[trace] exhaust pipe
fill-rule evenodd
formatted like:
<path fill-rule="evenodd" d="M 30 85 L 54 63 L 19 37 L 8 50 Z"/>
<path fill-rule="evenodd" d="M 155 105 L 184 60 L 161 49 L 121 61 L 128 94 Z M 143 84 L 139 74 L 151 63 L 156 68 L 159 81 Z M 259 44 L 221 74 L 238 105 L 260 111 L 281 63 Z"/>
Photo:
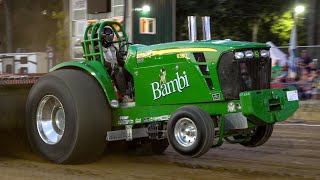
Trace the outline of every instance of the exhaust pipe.
<path fill-rule="evenodd" d="M 196 16 L 188 16 L 188 24 L 189 40 L 192 41 L 196 41 L 197 39 L 197 35 L 196 20 Z"/>
<path fill-rule="evenodd" d="M 211 40 L 211 36 L 210 25 L 210 18 L 209 16 L 206 16 L 202 17 L 202 26 L 203 36 L 203 40 Z"/>

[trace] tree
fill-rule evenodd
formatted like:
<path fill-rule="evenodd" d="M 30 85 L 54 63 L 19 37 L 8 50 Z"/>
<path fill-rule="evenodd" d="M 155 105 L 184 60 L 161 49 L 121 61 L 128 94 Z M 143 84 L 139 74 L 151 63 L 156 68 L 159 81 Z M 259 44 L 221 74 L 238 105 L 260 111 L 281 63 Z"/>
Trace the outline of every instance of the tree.
<path fill-rule="evenodd" d="M 270 30 L 271 25 L 272 27 L 274 17 L 278 17 L 290 7 L 293 1 L 289 0 L 267 0 L 269 1 L 261 0 L 204 0 L 200 1 L 194 0 L 182 1 L 184 0 L 177 0 L 177 40 L 187 39 L 187 25 L 186 16 L 191 15 L 202 16 L 206 15 L 211 17 L 212 35 L 213 39 L 223 39 L 227 38 L 235 40 L 255 41 L 266 42 L 274 39 L 278 39 Z"/>
<path fill-rule="evenodd" d="M 286 11 L 282 16 L 278 18 L 274 18 L 274 23 L 271 28 L 271 32 L 276 35 L 278 36 L 281 41 L 281 45 L 288 45 L 289 40 L 291 31 L 294 25 L 294 21 L 292 17 L 292 11 Z"/>

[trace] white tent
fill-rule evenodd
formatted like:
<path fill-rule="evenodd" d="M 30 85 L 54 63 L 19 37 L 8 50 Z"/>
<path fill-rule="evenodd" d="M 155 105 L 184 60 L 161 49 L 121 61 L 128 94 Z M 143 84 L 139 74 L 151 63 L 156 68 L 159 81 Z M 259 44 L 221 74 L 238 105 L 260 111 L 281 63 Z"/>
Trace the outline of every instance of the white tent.
<path fill-rule="evenodd" d="M 270 50 L 270 54 L 272 61 L 272 66 L 274 65 L 277 60 L 278 60 L 280 66 L 283 66 L 288 62 L 287 55 L 280 50 L 276 45 L 269 41 L 269 42 L 265 43 L 271 46 Z"/>

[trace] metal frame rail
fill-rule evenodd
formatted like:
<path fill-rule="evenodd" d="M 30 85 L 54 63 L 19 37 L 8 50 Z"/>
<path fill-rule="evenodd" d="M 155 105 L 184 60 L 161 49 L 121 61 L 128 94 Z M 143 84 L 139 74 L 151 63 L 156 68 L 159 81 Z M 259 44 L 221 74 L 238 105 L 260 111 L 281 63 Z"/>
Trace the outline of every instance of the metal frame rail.
<path fill-rule="evenodd" d="M 45 74 L 35 74 L 17 75 L 13 75 L 9 74 L 11 75 L 0 75 L 0 86 L 4 86 L 21 85 L 33 85 L 40 77 L 44 75 Z"/>

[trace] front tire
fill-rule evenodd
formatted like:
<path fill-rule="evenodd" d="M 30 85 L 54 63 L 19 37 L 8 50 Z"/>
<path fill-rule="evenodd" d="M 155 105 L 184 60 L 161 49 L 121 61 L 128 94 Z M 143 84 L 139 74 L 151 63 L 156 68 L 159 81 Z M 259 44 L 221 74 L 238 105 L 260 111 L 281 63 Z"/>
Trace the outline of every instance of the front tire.
<path fill-rule="evenodd" d="M 209 115 L 209 114 L 195 106 L 184 106 L 176 111 L 170 118 L 168 125 L 167 134 L 169 142 L 175 151 L 184 156 L 193 157 L 199 157 L 204 154 L 212 147 L 214 140 L 214 125 L 213 121 Z"/>
<path fill-rule="evenodd" d="M 86 163 L 97 159 L 104 151 L 106 143 L 105 137 L 107 132 L 111 127 L 111 112 L 103 92 L 97 81 L 82 71 L 69 69 L 64 69 L 52 72 L 41 78 L 32 88 L 29 94 L 26 109 L 26 130 L 30 145 L 33 151 L 39 154 L 46 159 L 58 163 L 69 164 Z"/>

